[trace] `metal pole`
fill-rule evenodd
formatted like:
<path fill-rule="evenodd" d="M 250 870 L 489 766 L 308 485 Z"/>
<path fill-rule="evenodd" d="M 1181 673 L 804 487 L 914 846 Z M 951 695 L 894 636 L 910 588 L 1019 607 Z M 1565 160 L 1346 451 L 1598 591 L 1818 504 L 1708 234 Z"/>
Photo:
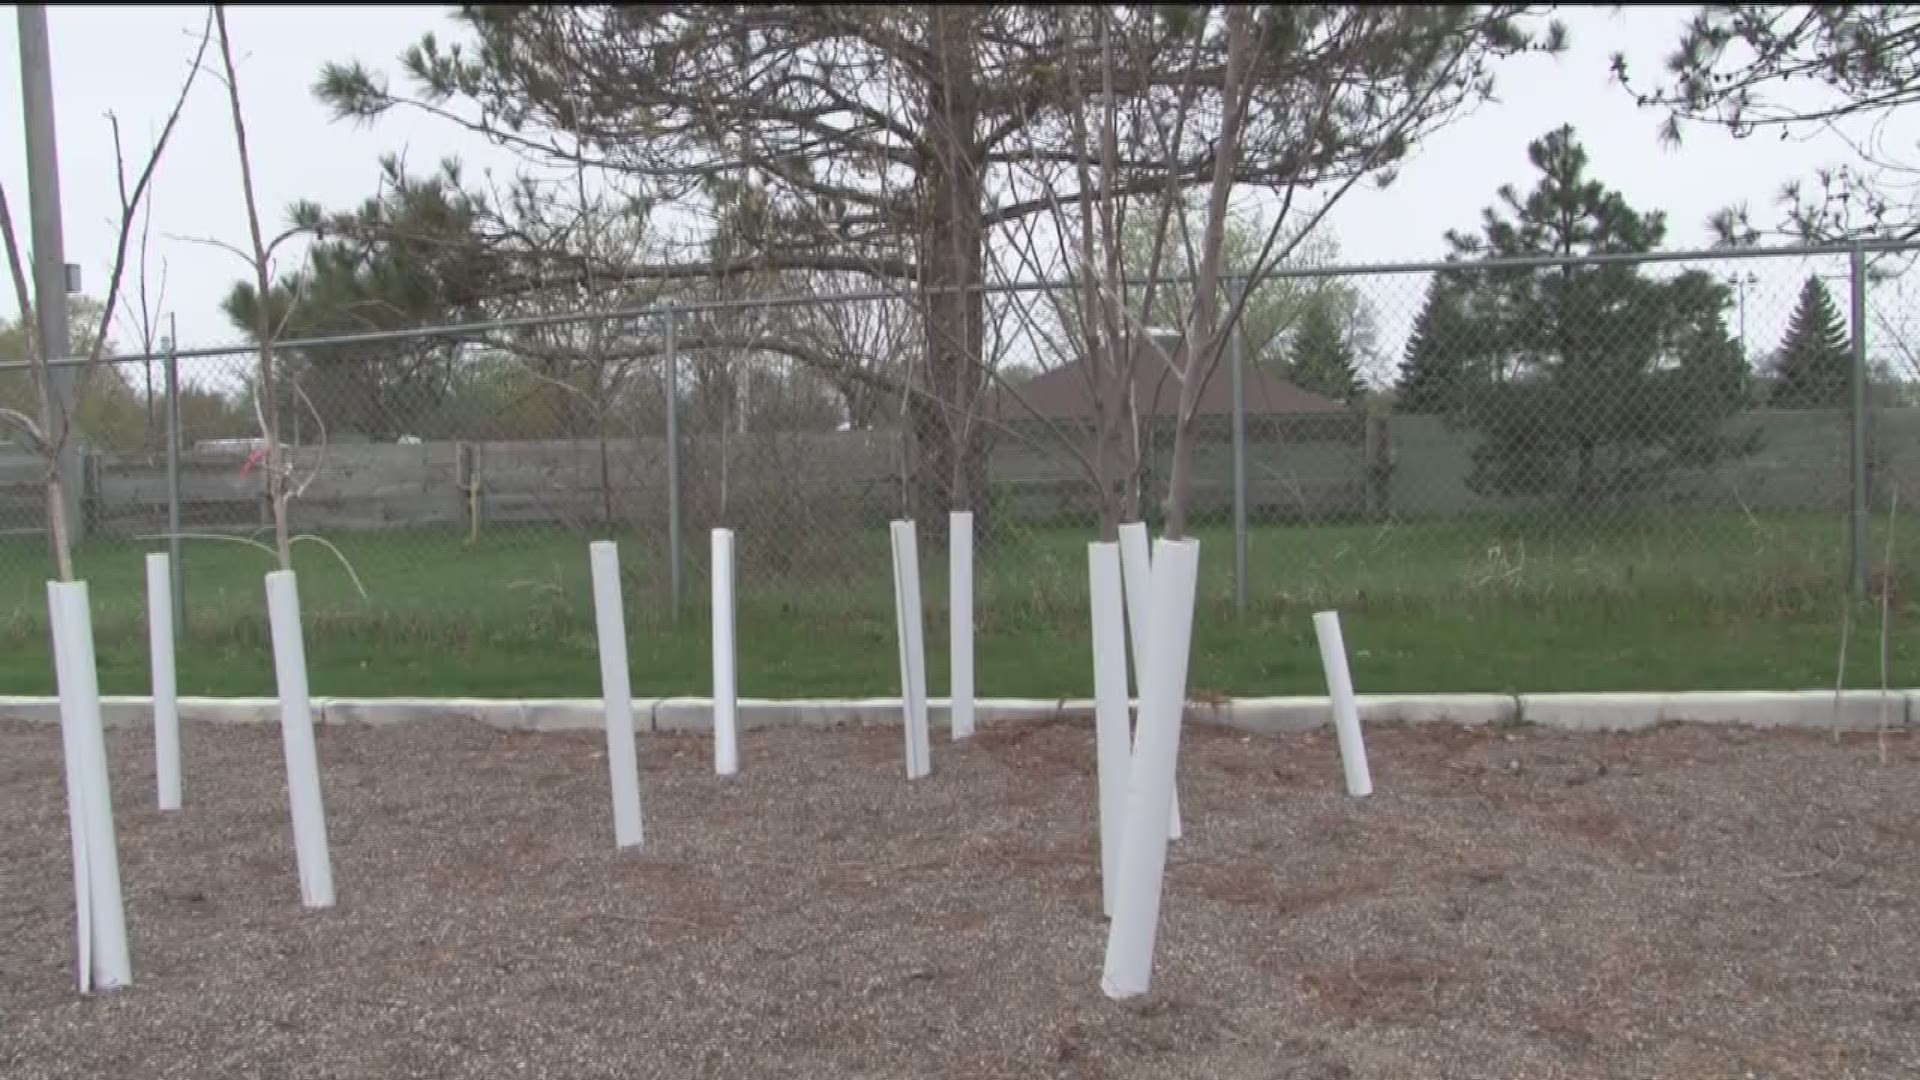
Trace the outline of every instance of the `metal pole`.
<path fill-rule="evenodd" d="M 175 641 L 184 640 L 185 613 L 184 572 L 181 559 L 181 542 L 179 461 L 182 441 L 180 428 L 178 366 L 174 350 L 178 338 L 173 316 L 169 314 L 169 334 L 164 343 L 166 358 L 165 364 L 166 466 L 168 506 L 167 521 L 170 583 Z"/>
<path fill-rule="evenodd" d="M 1851 342 L 1852 362 L 1850 366 L 1852 394 L 1850 484 L 1852 498 L 1850 580 L 1851 594 L 1857 601 L 1866 595 L 1870 539 L 1868 453 L 1868 388 L 1866 350 L 1866 295 L 1865 250 L 1856 244 L 1850 252 Z"/>
<path fill-rule="evenodd" d="M 1756 280 L 1753 273 L 1749 272 L 1739 277 L 1739 328 L 1742 360 L 1745 360 L 1748 354 L 1747 317 L 1746 294 L 1748 285 Z"/>
<path fill-rule="evenodd" d="M 50 50 L 45 5 L 20 5 L 17 11 L 23 114 L 25 132 L 35 301 L 41 357 L 46 360 L 64 359 L 70 356 L 67 267 L 65 261 Z M 83 538 L 85 523 L 79 500 L 83 481 L 81 447 L 67 432 L 74 412 L 76 366 L 48 364 L 49 389 L 55 415 L 49 437 L 59 442 L 65 516 L 71 544 Z"/>
<path fill-rule="evenodd" d="M 1248 539 L 1244 373 L 1245 353 L 1241 319 L 1235 318 L 1230 336 L 1232 469 L 1234 536 L 1234 600 L 1236 616 L 1244 616 L 1247 608 L 1248 586 Z M 1228 287 L 1236 311 L 1241 305 L 1246 286 L 1244 280 L 1236 279 Z"/>
<path fill-rule="evenodd" d="M 672 619 L 677 623 L 680 615 L 682 592 L 682 561 L 679 442 L 677 410 L 678 365 L 675 340 L 676 311 L 670 304 L 665 311 L 667 484 L 668 492 L 669 563 Z"/>

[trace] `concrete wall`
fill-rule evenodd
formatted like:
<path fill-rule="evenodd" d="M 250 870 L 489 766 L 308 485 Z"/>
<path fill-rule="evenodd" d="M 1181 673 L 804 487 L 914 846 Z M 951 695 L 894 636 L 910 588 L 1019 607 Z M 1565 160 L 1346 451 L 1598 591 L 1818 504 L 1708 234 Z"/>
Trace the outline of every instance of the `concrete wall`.
<path fill-rule="evenodd" d="M 1270 424 L 1250 424 L 1247 433 L 1247 486 L 1250 517 L 1261 520 L 1315 519 L 1363 512 L 1367 504 L 1365 418 L 1341 416 L 1335 424 L 1317 423 L 1311 431 L 1279 429 Z M 1003 505 L 1017 520 L 1089 519 L 1097 512 L 1085 467 L 1046 430 L 1023 425 L 1018 432 L 1026 438 L 1004 437 L 994 446 L 990 474 Z M 1193 454 L 1192 512 L 1202 515 L 1225 514 L 1232 506 L 1232 443 L 1223 425 L 1197 430 Z M 1154 439 L 1148 458 L 1150 476 L 1163 479 L 1172 467 L 1170 435 Z"/>
<path fill-rule="evenodd" d="M 1747 412 L 1729 424 L 1729 435 L 1758 437 L 1753 453 L 1706 469 L 1673 473 L 1661 487 L 1646 496 L 1650 501 L 1699 509 L 1837 509 L 1848 504 L 1850 421 L 1841 411 Z M 1478 437 L 1471 432 L 1453 430 L 1438 416 L 1395 416 L 1388 425 L 1391 453 L 1390 506 L 1397 517 L 1441 516 L 1515 508 L 1520 501 L 1483 496 L 1471 490 L 1467 482 Z M 1876 411 L 1871 430 L 1875 490 L 1883 497 L 1893 479 L 1920 479 L 1920 409 Z"/>
<path fill-rule="evenodd" d="M 347 530 L 464 525 L 469 518 L 468 479 L 478 476 L 483 521 L 588 524 L 606 517 L 639 526 L 666 520 L 665 441 L 646 440 L 335 445 L 293 452 L 296 474 L 314 477 L 293 509 L 297 528 Z M 1513 503 L 1476 494 L 1467 485 L 1476 437 L 1430 416 L 1397 416 L 1383 421 L 1345 415 L 1250 422 L 1248 466 L 1250 513 L 1255 521 L 1304 520 L 1386 512 L 1399 517 L 1445 516 L 1511 508 Z M 788 530 L 885 519 L 899 513 L 902 451 L 896 434 L 868 433 L 695 436 L 682 441 L 682 505 L 689 529 L 726 518 L 743 525 L 772 522 Z M 1758 432 L 1759 448 L 1746 458 L 1672 479 L 1648 499 L 1687 508 L 1812 509 L 1846 505 L 1848 419 L 1838 412 L 1755 412 L 1735 420 L 1736 430 Z M 1000 436 L 991 454 L 990 477 L 1002 506 L 1014 519 L 1037 522 L 1090 514 L 1085 471 L 1049 432 L 1038 430 Z M 91 455 L 83 489 L 93 528 L 119 536 L 161 530 L 167 513 L 164 461 L 157 455 Z M 181 467 L 182 521 L 190 529 L 249 528 L 267 522 L 261 470 L 242 475 L 242 454 L 187 453 Z M 1872 450 L 1877 492 L 1920 481 L 1920 409 L 1877 412 Z M 0 450 L 0 533 L 38 532 L 45 520 L 40 463 L 29 455 Z M 1231 506 L 1231 451 L 1224 423 L 1197 431 L 1194 510 L 1220 514 Z M 1170 447 L 1156 439 L 1150 469 L 1163 478 L 1170 464 Z M 1384 474 L 1368 465 L 1385 457 L 1392 467 Z"/>
<path fill-rule="evenodd" d="M 484 522 L 588 524 L 608 517 L 635 525 L 666 520 L 666 445 L 662 438 L 570 441 L 335 445 L 291 451 L 295 483 L 306 483 L 291 509 L 295 529 L 371 530 L 438 526 L 463 527 L 469 520 L 470 478 L 479 477 L 479 511 Z M 723 505 L 804 528 L 810 519 L 860 517 L 883 522 L 900 504 L 898 439 L 880 433 L 741 436 L 685 438 L 681 444 L 682 506 L 690 528 L 720 517 Z M 101 532 L 124 535 L 157 532 L 165 528 L 167 505 L 166 463 L 160 454 L 92 455 L 83 487 L 90 523 Z M 205 530 L 248 528 L 269 522 L 263 470 L 244 471 L 244 453 L 196 452 L 181 455 L 180 484 L 183 528 Z M 43 469 L 33 456 L 0 450 L 0 532 L 38 532 L 44 523 Z"/>

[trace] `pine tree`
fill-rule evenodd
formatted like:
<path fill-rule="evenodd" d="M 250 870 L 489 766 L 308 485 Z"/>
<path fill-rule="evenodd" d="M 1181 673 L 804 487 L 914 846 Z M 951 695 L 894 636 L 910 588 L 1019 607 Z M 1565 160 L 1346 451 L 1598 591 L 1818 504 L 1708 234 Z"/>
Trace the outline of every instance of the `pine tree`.
<path fill-rule="evenodd" d="M 1850 390 L 1851 354 L 1848 338 L 1836 306 L 1824 283 L 1816 276 L 1809 276 L 1804 284 L 1774 365 L 1776 382 L 1768 399 L 1771 407 L 1783 409 L 1834 409 L 1847 407 Z"/>
<path fill-rule="evenodd" d="M 1411 414 L 1447 412 L 1464 405 L 1479 372 L 1474 370 L 1473 329 L 1462 310 L 1457 288 L 1437 275 L 1429 284 L 1423 306 L 1415 320 L 1398 373 L 1396 410 Z"/>
<path fill-rule="evenodd" d="M 1363 388 L 1358 378 L 1354 352 L 1345 338 L 1329 304 L 1311 302 L 1306 305 L 1294 337 L 1290 373 L 1292 381 L 1302 388 L 1346 403 L 1358 396 Z"/>
<path fill-rule="evenodd" d="M 1630 263 L 1579 263 L 1585 255 L 1651 253 L 1664 239 L 1664 214 L 1634 210 L 1621 194 L 1587 175 L 1588 156 L 1566 125 L 1529 145 L 1528 156 L 1540 174 L 1533 190 L 1522 196 L 1510 185 L 1498 190 L 1502 206 L 1484 211 L 1481 236 L 1447 235 L 1458 258 L 1563 256 L 1576 261 L 1551 270 L 1486 270 L 1466 293 L 1471 336 L 1500 375 L 1472 397 L 1463 419 L 1483 436 L 1470 480 L 1476 490 L 1497 495 L 1561 495 L 1577 501 L 1626 495 L 1655 485 L 1675 466 L 1699 466 L 1744 452 L 1723 424 L 1741 405 L 1748 372 L 1723 318 L 1731 298 L 1726 286 L 1698 270 L 1659 280 Z"/>

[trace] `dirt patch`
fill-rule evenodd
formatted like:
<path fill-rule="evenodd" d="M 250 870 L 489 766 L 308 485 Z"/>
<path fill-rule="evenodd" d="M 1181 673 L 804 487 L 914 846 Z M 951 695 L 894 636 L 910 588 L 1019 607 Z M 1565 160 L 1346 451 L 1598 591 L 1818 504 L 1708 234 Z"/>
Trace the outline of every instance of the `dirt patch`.
<path fill-rule="evenodd" d="M 1094 1080 L 1179 1076 L 1306 1080 L 1458 1076 L 1846 1078 L 1920 1076 L 1920 828 L 1920 747 L 1896 735 L 1883 768 L 1873 738 L 1672 728 L 1631 735 L 1570 735 L 1528 729 L 1384 728 L 1369 732 L 1378 794 L 1346 799 L 1333 740 L 1323 731 L 1274 739 L 1189 728 L 1179 783 L 1188 836 L 1171 847 L 1153 995 L 1117 1004 L 1098 992 L 1103 946 L 1091 724 L 1078 720 L 985 729 L 968 745 L 936 737 L 932 777 L 906 782 L 898 729 L 749 732 L 739 778 L 713 778 L 709 743 L 693 736 L 641 740 L 647 849 L 614 851 L 602 737 L 589 733 L 532 736 L 457 725 L 325 730 L 319 736 L 340 905 L 320 914 L 299 909 L 275 730 L 188 726 L 185 811 L 154 812 L 150 741 L 140 733 L 109 738 L 137 985 L 86 1000 L 72 993 L 71 886 L 57 730 L 0 722 L 0 1077 L 51 1077 L 1059 1077 Z"/>
<path fill-rule="evenodd" d="M 1440 989 L 1448 977 L 1446 968 L 1428 961 L 1399 956 L 1369 958 L 1351 966 L 1311 971 L 1301 977 L 1301 983 L 1326 1011 L 1348 1020 L 1381 1023 L 1404 1023 L 1436 1014 Z"/>

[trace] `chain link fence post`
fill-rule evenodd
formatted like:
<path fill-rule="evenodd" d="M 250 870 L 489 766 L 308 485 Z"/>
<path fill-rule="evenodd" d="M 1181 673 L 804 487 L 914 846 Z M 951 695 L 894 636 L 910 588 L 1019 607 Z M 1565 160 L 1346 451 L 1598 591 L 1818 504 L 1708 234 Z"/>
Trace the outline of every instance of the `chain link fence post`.
<path fill-rule="evenodd" d="M 1245 341 L 1241 318 L 1234 317 L 1230 334 L 1231 396 L 1231 425 L 1234 547 L 1234 603 L 1236 617 L 1245 618 L 1248 602 L 1248 555 L 1247 458 L 1245 420 Z M 1227 285 L 1232 312 L 1238 316 L 1246 290 L 1246 281 L 1232 278 Z"/>
<path fill-rule="evenodd" d="M 1850 595 L 1857 601 L 1865 597 L 1868 575 L 1870 536 L 1870 478 L 1868 474 L 1868 422 L 1869 383 L 1867 367 L 1866 269 L 1864 248 L 1856 242 L 1849 253 L 1851 354 L 1850 373 L 1850 490 L 1851 494 Z"/>
<path fill-rule="evenodd" d="M 177 340 L 170 315 L 170 332 L 164 342 L 165 359 L 166 467 L 167 517 L 170 588 L 172 603 L 173 632 L 176 641 L 184 640 L 185 616 L 184 574 L 181 558 L 180 454 L 181 450 Z"/>
<path fill-rule="evenodd" d="M 683 583 L 682 565 L 680 449 L 678 423 L 679 370 L 676 343 L 676 308 L 670 303 L 664 313 L 665 327 L 666 375 L 665 379 L 667 496 L 668 506 L 668 549 L 672 621 L 677 625 L 681 614 Z"/>

